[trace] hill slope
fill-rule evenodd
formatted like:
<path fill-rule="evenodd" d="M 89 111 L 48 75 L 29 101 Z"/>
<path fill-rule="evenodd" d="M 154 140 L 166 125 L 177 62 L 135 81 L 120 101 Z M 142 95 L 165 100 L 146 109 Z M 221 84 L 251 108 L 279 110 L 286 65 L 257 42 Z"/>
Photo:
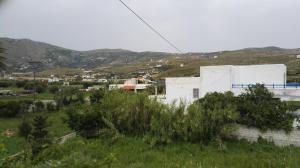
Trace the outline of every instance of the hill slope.
<path fill-rule="evenodd" d="M 29 60 L 40 60 L 43 64 L 43 69 L 64 68 L 76 68 L 93 69 L 107 67 L 105 71 L 109 73 L 119 74 L 123 77 L 128 77 L 128 73 L 135 77 L 138 71 L 144 71 L 148 72 L 153 70 L 156 65 L 162 65 L 158 72 L 154 77 L 181 76 L 195 76 L 199 75 L 199 67 L 209 65 L 222 65 L 226 64 L 237 65 L 258 64 L 281 63 L 287 65 L 290 79 L 300 79 L 300 59 L 296 59 L 296 55 L 300 54 L 300 49 L 285 49 L 272 46 L 263 48 L 249 48 L 233 51 L 227 51 L 207 53 L 188 53 L 180 55 L 176 54 L 157 52 L 136 52 L 120 49 L 103 49 L 87 51 L 76 51 L 48 44 L 25 39 L 16 40 L 18 39 L 0 38 L 0 42 L 3 47 L 7 49 L 7 63 L 10 71 L 30 71 Z"/>
<path fill-rule="evenodd" d="M 60 47 L 44 43 L 34 41 L 26 39 L 19 39 L 21 40 L 5 38 L 0 38 L 0 42 L 3 47 L 6 48 L 7 65 L 9 66 L 11 70 L 16 70 L 23 71 L 29 70 L 28 62 L 31 60 L 37 60 L 42 62 L 44 69 L 49 69 L 57 67 L 82 68 L 92 69 L 94 68 L 112 65 L 133 63 L 137 62 L 141 59 L 145 58 L 149 59 L 154 58 L 166 57 L 171 55 L 167 53 L 149 52 L 145 52 L 139 53 L 126 50 L 118 49 L 103 49 L 87 51 L 78 51 L 67 49 Z"/>

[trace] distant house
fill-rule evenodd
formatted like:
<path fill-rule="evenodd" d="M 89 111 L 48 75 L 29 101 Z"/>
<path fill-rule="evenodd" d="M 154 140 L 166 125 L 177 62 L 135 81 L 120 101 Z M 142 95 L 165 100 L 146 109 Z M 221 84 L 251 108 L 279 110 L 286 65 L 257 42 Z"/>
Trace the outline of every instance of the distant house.
<path fill-rule="evenodd" d="M 58 82 L 61 80 L 59 78 L 54 76 L 55 75 L 51 75 L 48 79 L 48 83 Z"/>
<path fill-rule="evenodd" d="M 91 87 L 89 87 L 86 89 L 85 90 L 85 91 L 89 91 L 98 90 L 104 87 L 99 85 L 95 85 Z"/>
<path fill-rule="evenodd" d="M 300 55 L 297 55 L 296 58 L 299 59 L 300 59 Z"/>
<path fill-rule="evenodd" d="M 139 79 L 135 78 L 131 78 L 133 79 L 129 79 L 124 82 L 124 84 L 113 84 L 109 85 L 109 90 L 113 90 L 120 89 L 129 91 L 133 91 L 138 92 L 136 91 L 144 90 L 149 86 L 151 86 L 151 84 L 143 83 L 138 83 Z"/>
<path fill-rule="evenodd" d="M 97 82 L 102 83 L 107 83 L 109 81 L 106 79 L 98 79 Z"/>

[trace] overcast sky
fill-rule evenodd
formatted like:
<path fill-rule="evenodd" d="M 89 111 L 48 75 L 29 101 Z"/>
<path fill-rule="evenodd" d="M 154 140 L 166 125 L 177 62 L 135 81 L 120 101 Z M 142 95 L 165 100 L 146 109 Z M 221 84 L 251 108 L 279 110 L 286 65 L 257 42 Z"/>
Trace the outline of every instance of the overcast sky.
<path fill-rule="evenodd" d="M 276 46 L 286 48 L 300 48 L 300 0 L 123 0 L 178 47 L 185 52 L 216 51 L 238 49 L 250 47 Z M 117 0 L 7 0 L 0 7 L 0 36 L 14 38 L 28 38 L 34 40 L 45 42 L 76 50 L 86 50 L 104 48 L 120 48 L 138 51 L 160 51 L 177 52 L 144 25 Z"/>

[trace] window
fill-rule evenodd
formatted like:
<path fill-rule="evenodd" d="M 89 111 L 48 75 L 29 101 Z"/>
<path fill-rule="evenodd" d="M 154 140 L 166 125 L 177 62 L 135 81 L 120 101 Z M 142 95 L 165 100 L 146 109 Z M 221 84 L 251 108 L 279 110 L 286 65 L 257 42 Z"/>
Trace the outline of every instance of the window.
<path fill-rule="evenodd" d="M 199 98 L 199 89 L 198 88 L 194 88 L 193 91 L 193 98 Z"/>

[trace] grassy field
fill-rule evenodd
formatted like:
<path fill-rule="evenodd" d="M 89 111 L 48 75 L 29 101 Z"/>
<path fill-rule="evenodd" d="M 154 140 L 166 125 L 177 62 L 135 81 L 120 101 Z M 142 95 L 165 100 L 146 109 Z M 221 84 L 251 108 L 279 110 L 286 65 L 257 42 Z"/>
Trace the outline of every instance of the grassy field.
<path fill-rule="evenodd" d="M 173 57 L 166 59 L 168 63 L 166 69 L 159 72 L 159 74 L 152 76 L 158 78 L 170 77 L 191 76 L 199 76 L 199 66 L 220 65 L 241 65 L 264 64 L 283 64 L 287 65 L 288 71 L 288 80 L 291 82 L 300 81 L 300 59 L 296 59 L 295 55 L 282 52 L 278 52 L 254 51 L 243 50 L 239 51 L 234 51 L 218 53 L 218 59 L 198 57 L 200 58 L 190 57 L 181 57 L 177 58 Z M 146 69 L 149 68 L 148 62 L 132 64 L 124 66 L 112 67 L 106 69 L 107 72 L 111 72 L 124 75 L 136 72 L 142 68 Z M 152 62 L 151 65 L 162 64 L 160 63 Z M 183 63 L 183 67 L 179 66 Z"/>
<path fill-rule="evenodd" d="M 59 161 L 59 167 L 108 167 L 113 168 L 117 167 L 130 168 L 157 168 L 161 167 L 166 168 L 237 168 L 298 168 L 300 164 L 300 148 L 289 147 L 283 148 L 276 147 L 271 144 L 263 142 L 252 144 L 244 141 L 226 142 L 224 147 L 221 151 L 217 142 L 205 145 L 186 143 L 176 143 L 159 147 L 151 147 L 150 145 L 146 144 L 139 138 L 134 138 L 126 137 L 118 140 L 118 141 L 112 144 L 110 140 L 100 139 L 87 140 L 80 138 L 72 139 L 62 146 L 56 147 L 48 151 L 48 155 L 44 155 L 46 160 Z"/>
<path fill-rule="evenodd" d="M 23 116 L 19 116 L 18 118 L 12 118 L 8 119 L 4 118 L 0 118 L 0 143 L 3 143 L 8 151 L 8 155 L 10 155 L 18 152 L 24 149 L 25 141 L 23 138 L 18 137 L 17 133 L 18 127 L 18 126 L 21 122 L 23 118 Z M 65 113 L 61 111 L 53 113 L 43 113 L 43 115 L 47 115 L 48 116 L 48 120 L 51 124 L 51 127 L 49 128 L 50 134 L 51 132 L 52 137 L 59 137 L 67 134 L 71 132 L 72 132 L 66 125 L 63 121 L 63 117 L 65 117 Z M 13 130 L 15 133 L 12 137 L 8 137 L 2 134 L 7 129 Z M 26 115 L 27 118 L 32 119 L 34 116 L 39 114 L 40 113 L 36 113 L 34 114 Z"/>

